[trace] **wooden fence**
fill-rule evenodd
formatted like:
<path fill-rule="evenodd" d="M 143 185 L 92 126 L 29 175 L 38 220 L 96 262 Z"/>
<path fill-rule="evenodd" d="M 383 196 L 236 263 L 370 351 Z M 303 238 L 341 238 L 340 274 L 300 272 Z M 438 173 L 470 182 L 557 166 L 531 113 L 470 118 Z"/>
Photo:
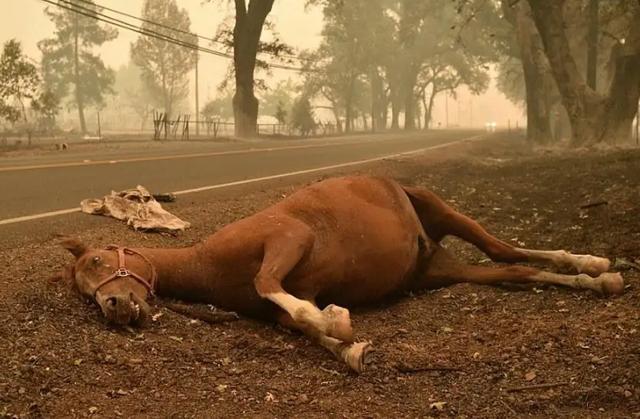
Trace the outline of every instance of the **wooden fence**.
<path fill-rule="evenodd" d="M 191 115 L 187 114 L 178 116 L 176 120 L 169 120 L 164 112 L 153 112 L 153 122 L 154 140 L 184 140 L 208 138 L 216 138 L 234 135 L 235 127 L 235 123 L 208 118 L 204 120 L 197 120 L 191 119 Z M 301 134 L 288 124 L 263 124 L 257 124 L 256 131 L 257 135 L 270 136 L 297 136 Z M 335 125 L 330 123 L 318 123 L 314 129 L 306 135 L 316 136 L 332 135 L 337 133 Z"/>

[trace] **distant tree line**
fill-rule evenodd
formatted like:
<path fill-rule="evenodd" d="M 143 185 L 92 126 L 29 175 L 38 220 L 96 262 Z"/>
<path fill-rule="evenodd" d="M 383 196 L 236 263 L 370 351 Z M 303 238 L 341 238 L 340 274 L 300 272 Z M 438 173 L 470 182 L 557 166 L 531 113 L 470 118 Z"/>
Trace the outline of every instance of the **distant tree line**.
<path fill-rule="evenodd" d="M 570 136 L 573 146 L 587 145 L 605 141 L 621 142 L 630 140 L 633 118 L 637 119 L 640 85 L 640 1 L 603 2 L 596 0 L 503 0 L 497 3 L 478 0 L 349 0 L 309 0 L 308 4 L 322 7 L 325 22 L 321 46 L 315 51 L 306 52 L 306 68 L 303 94 L 310 99 L 321 98 L 329 103 L 337 125 L 349 132 L 356 117 L 368 114 L 373 128 L 400 127 L 400 115 L 404 113 L 404 129 L 413 129 L 420 123 L 419 108 L 423 111 L 422 126 L 429 127 L 435 97 L 442 92 L 454 93 L 458 86 L 465 85 L 476 94 L 487 88 L 489 65 L 496 65 L 499 70 L 498 86 L 516 103 L 521 102 L 527 109 L 528 136 L 531 141 L 543 144 L 562 135 Z M 255 49 L 244 49 L 236 42 L 236 53 L 255 54 Z M 245 8 L 244 0 L 236 0 L 236 7 Z M 244 81 L 236 76 L 237 84 Z"/>
<path fill-rule="evenodd" d="M 82 134 L 87 134 L 86 110 L 90 107 L 100 110 L 110 104 L 114 108 L 125 106 L 132 110 L 144 124 L 153 108 L 163 109 L 170 119 L 176 108 L 189 94 L 188 75 L 195 65 L 195 54 L 192 50 L 158 38 L 142 35 L 130 47 L 130 64 L 116 71 L 106 66 L 95 50 L 105 43 L 116 39 L 118 32 L 114 27 L 99 21 L 103 9 L 90 0 L 58 2 L 59 7 L 47 6 L 44 12 L 55 25 L 54 36 L 40 41 L 38 46 L 42 53 L 42 60 L 39 66 L 32 64 L 22 53 L 20 44 L 16 41 L 9 41 L 4 45 L 3 62 L 0 72 L 0 119 L 11 124 L 28 121 L 27 106 L 50 125 L 55 125 L 55 117 L 62 108 L 77 110 L 79 128 Z M 178 8 L 175 0 L 145 0 L 141 13 L 142 19 L 164 25 L 167 29 L 143 21 L 140 27 L 160 36 L 165 35 L 186 43 L 197 44 L 196 36 L 188 34 L 191 26 L 187 10 Z M 169 27 L 186 33 L 177 33 Z"/>
<path fill-rule="evenodd" d="M 59 109 L 59 102 L 56 95 L 51 92 L 43 81 L 40 73 L 37 68 L 23 53 L 20 43 L 15 40 L 9 40 L 3 46 L 0 58 L 0 119 L 17 126 L 28 133 L 29 142 L 31 142 L 31 135 L 34 130 L 51 130 L 55 125 L 55 118 Z"/>
<path fill-rule="evenodd" d="M 258 115 L 269 115 L 306 133 L 313 129 L 317 108 L 330 110 L 338 131 L 352 132 L 356 124 L 371 130 L 431 128 L 435 101 L 440 94 L 455 95 L 459 86 L 465 86 L 475 95 L 487 90 L 492 67 L 498 70 L 498 86 L 508 98 L 526 108 L 529 140 L 542 145 L 562 136 L 570 136 L 573 146 L 629 140 L 632 122 L 637 113 L 640 89 L 640 1 L 605 2 L 598 0 L 307 0 L 307 6 L 321 9 L 324 19 L 320 45 L 313 50 L 297 52 L 281 40 L 269 16 L 275 0 L 233 0 L 235 16 L 217 29 L 213 42 L 233 57 L 227 76 L 216 97 L 197 110 L 205 119 L 234 119 L 237 136 L 255 136 Z M 188 75 L 196 66 L 199 36 L 192 33 L 188 12 L 178 7 L 175 0 L 144 0 L 139 29 L 143 33 L 131 44 L 129 64 L 116 70 L 107 67 L 95 50 L 118 36 L 117 29 L 101 21 L 103 9 L 90 0 L 58 1 L 44 10 L 56 27 L 53 36 L 39 42 L 43 60 L 36 64 L 23 54 L 21 46 L 15 39 L 4 43 L 0 63 L 0 121 L 27 131 L 54 128 L 60 110 L 75 110 L 81 133 L 87 133 L 86 108 L 130 109 L 144 127 L 153 109 L 162 110 L 170 119 L 183 110 L 190 90 Z M 273 68 L 284 65 L 302 75 L 276 84 L 266 82 Z M 268 42 L 262 39 L 263 32 L 269 32 Z"/>

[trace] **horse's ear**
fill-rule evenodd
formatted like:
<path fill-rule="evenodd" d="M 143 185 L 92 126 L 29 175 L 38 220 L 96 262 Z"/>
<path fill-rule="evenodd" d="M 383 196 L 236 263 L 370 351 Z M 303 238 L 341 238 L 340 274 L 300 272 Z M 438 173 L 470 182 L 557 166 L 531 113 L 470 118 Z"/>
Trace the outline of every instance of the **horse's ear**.
<path fill-rule="evenodd" d="M 62 237 L 59 241 L 60 245 L 71 253 L 77 258 L 81 257 L 88 249 L 88 247 L 78 239 L 73 237 Z"/>

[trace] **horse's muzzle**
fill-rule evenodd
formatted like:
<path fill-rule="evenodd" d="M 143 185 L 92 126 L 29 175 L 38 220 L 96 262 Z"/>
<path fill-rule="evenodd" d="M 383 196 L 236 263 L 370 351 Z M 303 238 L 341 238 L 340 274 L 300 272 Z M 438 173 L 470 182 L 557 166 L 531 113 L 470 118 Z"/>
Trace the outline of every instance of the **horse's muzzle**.
<path fill-rule="evenodd" d="M 105 296 L 100 296 L 103 298 L 98 298 L 98 303 L 103 313 L 109 322 L 119 325 L 140 325 L 144 323 L 148 317 L 150 309 L 148 304 L 142 299 L 138 297 L 132 292 L 127 294 Z"/>

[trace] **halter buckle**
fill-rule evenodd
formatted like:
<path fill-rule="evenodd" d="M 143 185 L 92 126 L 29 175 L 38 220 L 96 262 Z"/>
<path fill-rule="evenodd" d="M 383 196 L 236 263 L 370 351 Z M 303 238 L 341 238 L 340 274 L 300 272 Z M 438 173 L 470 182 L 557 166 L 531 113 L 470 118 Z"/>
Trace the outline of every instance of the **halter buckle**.
<path fill-rule="evenodd" d="M 118 268 L 114 273 L 116 277 L 126 277 L 131 275 L 129 270 L 125 268 Z"/>

